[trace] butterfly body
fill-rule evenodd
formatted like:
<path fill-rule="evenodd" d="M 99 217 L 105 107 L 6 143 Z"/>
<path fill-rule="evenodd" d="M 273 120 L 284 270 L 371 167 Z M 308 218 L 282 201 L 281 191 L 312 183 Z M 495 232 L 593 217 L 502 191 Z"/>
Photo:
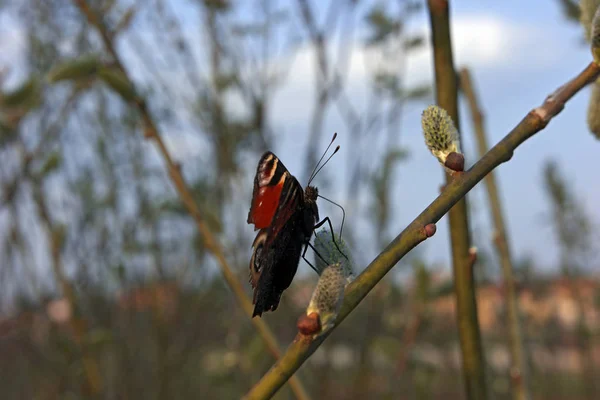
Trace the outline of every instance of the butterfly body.
<path fill-rule="evenodd" d="M 247 222 L 255 225 L 255 229 L 259 231 L 253 243 L 253 253 L 250 263 L 250 282 L 254 290 L 253 304 L 255 305 L 253 316 L 261 316 L 264 311 L 274 311 L 278 306 L 282 292 L 289 287 L 296 273 L 303 248 L 307 246 L 319 217 L 316 201 L 318 194 L 318 189 L 309 185 L 304 191 L 296 178 L 292 176 L 278 158 L 272 152 L 266 152 L 259 161 L 254 182 L 253 196 Z"/>

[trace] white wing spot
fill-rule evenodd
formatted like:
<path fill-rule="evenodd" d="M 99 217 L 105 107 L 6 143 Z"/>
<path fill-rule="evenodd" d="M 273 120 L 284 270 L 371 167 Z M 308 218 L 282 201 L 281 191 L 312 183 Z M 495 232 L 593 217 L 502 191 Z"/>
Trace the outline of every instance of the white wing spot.
<path fill-rule="evenodd" d="M 260 179 L 259 184 L 262 186 L 266 186 L 271 180 L 274 175 L 277 168 L 278 160 L 279 159 L 274 159 L 272 166 L 267 172 L 266 167 L 268 163 L 273 157 L 271 154 L 270 156 L 266 158 L 259 169 L 260 173 Z"/>

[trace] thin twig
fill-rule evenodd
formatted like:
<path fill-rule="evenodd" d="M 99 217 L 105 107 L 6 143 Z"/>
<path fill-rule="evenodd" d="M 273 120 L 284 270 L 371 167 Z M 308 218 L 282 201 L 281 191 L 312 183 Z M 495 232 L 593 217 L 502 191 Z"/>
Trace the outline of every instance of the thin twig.
<path fill-rule="evenodd" d="M 221 246 L 208 228 L 194 199 L 182 175 L 180 165 L 174 161 L 164 142 L 145 102 L 141 97 L 137 97 L 132 103 L 136 106 L 141 115 L 144 127 L 144 137 L 154 140 L 165 162 L 170 177 L 185 207 L 193 218 L 204 241 L 204 246 L 216 259 L 227 282 L 245 313 L 251 317 L 253 310 L 253 305 L 246 295 L 244 289 L 228 264 Z M 89 23 L 97 29 L 107 50 L 112 56 L 116 65 L 130 84 L 133 86 L 133 82 L 126 70 L 115 48 L 112 37 L 102 22 L 89 7 L 85 0 L 73 0 L 75 4 L 87 18 Z M 278 358 L 281 352 L 275 336 L 265 322 L 259 318 L 251 318 L 252 322 L 264 341 L 267 347 L 274 357 Z M 297 399 L 309 399 L 308 394 L 297 377 L 290 380 L 290 385 Z"/>
<path fill-rule="evenodd" d="M 595 81 L 600 75 L 600 66 L 591 62 L 582 72 L 547 98 L 541 106 L 529 112 L 512 131 L 493 147 L 471 168 L 448 184 L 443 191 L 400 235 L 395 238 L 345 290 L 344 302 L 336 321 L 332 328 L 317 337 L 309 337 L 299 334 L 280 359 L 246 395 L 244 399 L 266 399 L 272 397 L 281 387 L 316 350 L 330 334 L 349 314 L 399 260 L 420 243 L 428 237 L 425 227 L 438 221 L 462 198 L 478 183 L 495 168 L 511 159 L 515 149 L 525 141 L 544 128 L 562 109 L 567 101 L 585 86 Z"/>

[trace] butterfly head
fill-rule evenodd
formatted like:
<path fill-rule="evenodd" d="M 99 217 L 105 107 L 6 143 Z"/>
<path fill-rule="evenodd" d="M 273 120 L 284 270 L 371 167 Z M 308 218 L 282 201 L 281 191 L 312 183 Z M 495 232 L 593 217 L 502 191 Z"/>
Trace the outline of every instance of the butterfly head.
<path fill-rule="evenodd" d="M 318 190 L 316 187 L 308 185 L 304 192 L 305 217 L 306 219 L 308 236 L 312 235 L 312 227 L 318 222 L 319 218 L 319 214 L 317 204 Z"/>
<path fill-rule="evenodd" d="M 316 203 L 316 202 L 318 195 L 318 189 L 314 186 L 310 186 L 310 185 L 305 188 L 304 197 L 304 202 L 308 204 L 312 203 Z"/>

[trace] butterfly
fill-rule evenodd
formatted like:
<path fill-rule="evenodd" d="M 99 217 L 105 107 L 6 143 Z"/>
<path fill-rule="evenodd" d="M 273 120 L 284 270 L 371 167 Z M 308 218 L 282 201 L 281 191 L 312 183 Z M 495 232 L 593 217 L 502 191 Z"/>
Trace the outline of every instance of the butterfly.
<path fill-rule="evenodd" d="M 296 273 L 300 258 L 307 251 L 313 231 L 326 222 L 332 225 L 328 217 L 319 223 L 319 214 L 317 205 L 318 189 L 309 183 L 319 170 L 315 167 L 308 184 L 304 190 L 296 178 L 292 176 L 278 157 L 268 150 L 259 160 L 255 177 L 252 200 L 247 220 L 247 224 L 254 224 L 255 230 L 259 230 L 252 244 L 253 251 L 249 265 L 251 286 L 254 290 L 253 299 L 254 309 L 252 317 L 261 316 L 263 312 L 277 310 L 283 291 L 289 287 Z M 339 150 L 339 145 L 332 155 Z"/>

